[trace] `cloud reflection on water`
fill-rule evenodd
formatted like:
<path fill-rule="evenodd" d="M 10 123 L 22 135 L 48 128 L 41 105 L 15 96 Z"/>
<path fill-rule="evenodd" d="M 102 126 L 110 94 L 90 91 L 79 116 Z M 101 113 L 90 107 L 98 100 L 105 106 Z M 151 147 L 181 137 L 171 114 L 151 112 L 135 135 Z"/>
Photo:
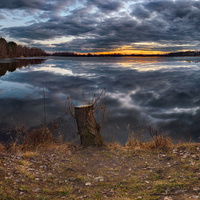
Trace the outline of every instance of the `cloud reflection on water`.
<path fill-rule="evenodd" d="M 14 116 L 18 123 L 25 121 L 29 126 L 38 124 L 42 122 L 43 102 L 43 86 L 45 89 L 46 102 L 48 120 L 52 120 L 57 117 L 63 123 L 63 130 L 67 138 L 76 138 L 76 125 L 72 119 L 68 116 L 64 119 L 59 118 L 64 112 L 67 95 L 77 104 L 81 104 L 81 93 L 87 95 L 98 92 L 102 89 L 106 87 L 107 95 L 107 101 L 108 119 L 103 130 L 103 135 L 108 141 L 114 137 L 123 143 L 127 140 L 128 135 L 127 126 L 129 123 L 133 128 L 137 127 L 139 123 L 145 127 L 150 123 L 155 124 L 167 133 L 172 135 L 177 138 L 181 137 L 197 139 L 199 135 L 200 126 L 198 122 L 200 115 L 200 78 L 199 63 L 185 63 L 183 58 L 154 58 L 152 62 L 148 59 L 143 62 L 137 61 L 137 58 L 132 59 L 122 58 L 56 58 L 47 60 L 45 63 L 18 70 L 13 73 L 8 73 L 0 78 L 0 95 L 1 113 L 0 120 L 5 112 L 9 117 Z M 13 88 L 14 93 L 8 91 Z M 7 96 L 3 96 L 6 92 Z M 18 95 L 23 98 L 18 98 Z M 147 132 L 146 128 L 143 129 Z"/>

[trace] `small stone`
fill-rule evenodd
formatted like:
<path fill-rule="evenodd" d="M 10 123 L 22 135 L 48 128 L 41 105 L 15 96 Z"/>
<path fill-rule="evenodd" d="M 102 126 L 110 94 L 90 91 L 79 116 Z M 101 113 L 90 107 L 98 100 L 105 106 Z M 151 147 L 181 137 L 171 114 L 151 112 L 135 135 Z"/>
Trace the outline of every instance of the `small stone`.
<path fill-rule="evenodd" d="M 104 180 L 105 179 L 101 176 L 93 178 L 95 179 L 95 181 L 103 182 Z"/>
<path fill-rule="evenodd" d="M 38 192 L 42 189 L 39 188 L 37 188 L 32 191 L 37 192 Z"/>
<path fill-rule="evenodd" d="M 191 199 L 199 199 L 200 197 L 198 196 L 193 195 L 193 196 L 188 197 Z"/>
<path fill-rule="evenodd" d="M 28 171 L 35 171 L 35 169 L 31 168 L 29 168 Z"/>
<path fill-rule="evenodd" d="M 163 200 L 173 200 L 172 197 L 167 196 L 163 198 L 165 199 Z"/>
<path fill-rule="evenodd" d="M 92 177 L 92 175 L 91 174 L 87 174 L 88 177 Z"/>
<path fill-rule="evenodd" d="M 86 182 L 85 184 L 86 186 L 90 186 L 93 185 L 89 182 Z"/>
<path fill-rule="evenodd" d="M 39 178 L 35 178 L 36 182 L 37 181 L 41 180 Z"/>
<path fill-rule="evenodd" d="M 188 155 L 187 153 L 183 155 L 182 158 L 185 159 L 189 157 L 189 153 Z"/>
<path fill-rule="evenodd" d="M 195 187 L 194 189 L 193 187 L 193 191 L 197 191 L 196 192 L 200 191 L 200 188 L 199 187 Z"/>
<path fill-rule="evenodd" d="M 192 158 L 195 160 L 199 160 L 199 159 L 198 155 L 192 155 Z"/>
<path fill-rule="evenodd" d="M 67 180 L 63 181 L 66 183 L 69 181 Z"/>

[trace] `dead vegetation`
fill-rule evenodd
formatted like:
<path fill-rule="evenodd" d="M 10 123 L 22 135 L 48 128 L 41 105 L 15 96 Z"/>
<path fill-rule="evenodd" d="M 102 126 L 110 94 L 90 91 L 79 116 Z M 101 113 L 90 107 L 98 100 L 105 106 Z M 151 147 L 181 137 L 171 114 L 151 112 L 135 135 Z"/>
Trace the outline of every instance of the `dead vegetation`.
<path fill-rule="evenodd" d="M 148 129 L 148 132 L 151 138 L 151 141 L 143 142 L 138 139 L 139 135 L 138 132 L 137 132 L 130 130 L 129 126 L 128 125 L 129 134 L 129 138 L 126 144 L 127 147 L 131 147 L 136 149 L 145 150 L 149 150 L 160 149 L 165 150 L 172 149 L 174 145 L 173 144 L 172 140 L 169 136 L 165 136 L 163 132 L 160 132 L 151 125 L 149 125 L 147 129 Z"/>
<path fill-rule="evenodd" d="M 42 148 L 45 147 L 45 148 L 54 144 L 58 144 L 62 143 L 62 136 L 60 133 L 56 138 L 53 134 L 53 133 L 58 127 L 57 123 L 52 123 L 49 127 L 45 126 L 41 126 L 27 130 L 22 126 L 15 129 L 11 129 L 8 133 L 9 136 L 9 134 L 11 135 L 9 141 L 3 142 L 2 140 L 0 144 L 0 149 L 11 153 L 13 152 L 20 151 L 24 151 L 24 152 L 28 151 L 37 150 L 38 148 Z"/>

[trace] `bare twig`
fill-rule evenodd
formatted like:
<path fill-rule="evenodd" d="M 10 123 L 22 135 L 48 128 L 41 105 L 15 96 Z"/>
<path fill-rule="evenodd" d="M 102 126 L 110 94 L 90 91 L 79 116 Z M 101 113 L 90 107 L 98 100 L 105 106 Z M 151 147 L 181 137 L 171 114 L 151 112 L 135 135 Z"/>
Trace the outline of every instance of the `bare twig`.
<path fill-rule="evenodd" d="M 66 114 L 68 114 L 68 111 L 75 120 L 74 107 L 74 106 L 72 102 L 71 102 L 69 97 L 67 97 L 67 109 Z"/>
<path fill-rule="evenodd" d="M 1 122 L 0 127 L 0 131 L 2 127 L 5 120 L 5 115 L 4 115 Z"/>
<path fill-rule="evenodd" d="M 44 111 L 43 116 L 44 114 L 44 126 L 46 126 L 46 101 L 45 97 L 44 84 L 43 86 L 43 103 Z"/>

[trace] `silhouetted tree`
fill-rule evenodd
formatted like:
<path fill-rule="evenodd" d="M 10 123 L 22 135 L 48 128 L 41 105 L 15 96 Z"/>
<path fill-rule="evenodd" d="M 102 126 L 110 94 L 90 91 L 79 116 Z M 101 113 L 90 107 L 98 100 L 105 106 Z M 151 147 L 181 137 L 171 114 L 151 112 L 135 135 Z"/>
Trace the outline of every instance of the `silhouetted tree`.
<path fill-rule="evenodd" d="M 6 57 L 7 55 L 7 42 L 4 38 L 0 38 L 0 57 Z"/>
<path fill-rule="evenodd" d="M 16 43 L 11 41 L 12 42 L 8 42 L 7 45 L 8 53 L 6 54 L 10 57 L 12 57 L 16 56 L 17 48 L 17 44 Z"/>
<path fill-rule="evenodd" d="M 7 42 L 4 38 L 0 38 L 0 57 L 31 57 L 42 56 L 46 56 L 47 54 L 46 52 L 41 49 L 36 48 L 32 48 L 24 46 L 18 45 L 14 42 L 11 42 L 13 41 L 7 43 Z"/>

